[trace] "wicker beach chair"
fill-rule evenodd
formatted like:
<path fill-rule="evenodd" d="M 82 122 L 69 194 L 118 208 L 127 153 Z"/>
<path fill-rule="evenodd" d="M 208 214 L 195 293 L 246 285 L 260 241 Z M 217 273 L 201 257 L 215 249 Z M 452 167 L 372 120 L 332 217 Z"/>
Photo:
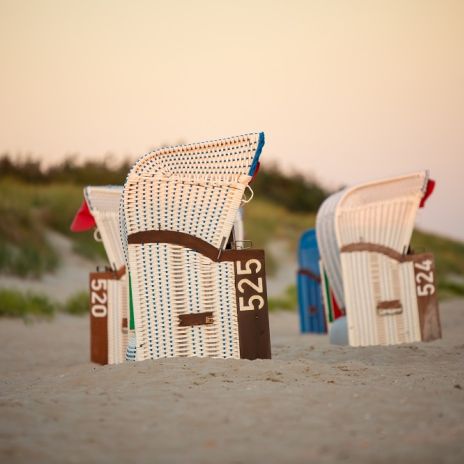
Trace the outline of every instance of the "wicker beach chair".
<path fill-rule="evenodd" d="M 130 276 L 132 305 L 131 326 L 135 334 L 129 345 L 127 359 L 139 360 L 181 356 L 255 359 L 270 357 L 270 345 L 263 250 L 226 248 L 240 206 L 257 164 L 264 141 L 264 134 L 252 134 L 217 141 L 165 148 L 149 153 L 138 160 L 129 173 L 124 188 L 122 200 L 123 219 L 121 226 L 123 245 L 127 252 L 127 262 Z"/>
<path fill-rule="evenodd" d="M 349 340 L 351 346 L 385 345 L 435 339 L 441 336 L 434 276 L 434 256 L 428 253 L 415 255 L 410 253 L 410 242 L 417 212 L 425 195 L 430 193 L 430 184 L 427 171 L 364 184 L 345 190 L 337 204 L 335 216 L 335 230 L 340 251 Z"/>
<path fill-rule="evenodd" d="M 299 305 L 300 325 L 301 332 L 306 333 L 327 333 L 326 319 L 323 305 L 321 289 L 321 280 L 319 264 L 320 258 L 316 238 L 316 234 L 315 229 L 310 229 L 303 233 L 300 239 L 298 254 L 299 267 L 297 275 L 298 301 Z"/>
<path fill-rule="evenodd" d="M 124 255 L 121 243 L 119 225 L 119 206 L 122 188 L 117 186 L 89 186 L 84 189 L 84 202 L 71 227 L 75 231 L 82 231 L 97 226 L 94 234 L 97 240 L 102 241 L 109 263 L 103 271 L 91 272 L 90 277 L 91 357 L 92 361 L 101 364 L 116 364 L 124 361 L 128 340 L 128 314 L 129 302 L 128 283 L 125 267 Z"/>

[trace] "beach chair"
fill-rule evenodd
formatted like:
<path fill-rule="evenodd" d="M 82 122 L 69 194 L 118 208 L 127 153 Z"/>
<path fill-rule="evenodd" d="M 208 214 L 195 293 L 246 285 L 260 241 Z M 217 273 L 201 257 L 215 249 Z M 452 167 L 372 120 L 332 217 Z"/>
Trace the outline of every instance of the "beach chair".
<path fill-rule="evenodd" d="M 129 300 L 128 285 L 123 250 L 121 244 L 119 225 L 119 206 L 122 188 L 117 186 L 89 186 L 84 189 L 84 201 L 71 226 L 72 231 L 83 231 L 96 227 L 94 234 L 97 240 L 102 242 L 106 252 L 109 264 L 102 270 L 90 273 L 89 281 L 90 291 L 91 362 L 102 364 L 116 364 L 124 361 L 128 342 L 128 316 Z"/>
<path fill-rule="evenodd" d="M 229 240 L 240 205 L 248 201 L 244 196 L 256 167 L 264 141 L 264 134 L 251 134 L 210 142 L 163 148 L 148 154 L 139 159 L 130 171 L 125 184 L 122 198 L 123 220 L 121 231 L 130 276 L 132 308 L 130 328 L 135 332 L 129 344 L 127 359 L 143 360 L 167 357 L 188 356 L 227 358 L 271 358 L 266 290 L 264 252 L 250 248 L 241 249 Z"/>
<path fill-rule="evenodd" d="M 434 257 L 431 253 L 411 254 L 410 242 L 418 209 L 426 196 L 430 194 L 432 184 L 426 171 L 369 183 L 347 189 L 343 193 L 337 204 L 335 218 L 335 230 L 340 251 L 349 340 L 351 346 L 385 345 L 433 340 L 441 336 L 436 290 Z"/>
<path fill-rule="evenodd" d="M 298 254 L 299 267 L 297 275 L 298 301 L 299 305 L 300 325 L 301 332 L 306 333 L 327 333 L 326 319 L 322 300 L 321 285 L 321 279 L 319 267 L 320 258 L 316 238 L 316 234 L 315 229 L 310 229 L 303 233 L 300 239 Z"/>

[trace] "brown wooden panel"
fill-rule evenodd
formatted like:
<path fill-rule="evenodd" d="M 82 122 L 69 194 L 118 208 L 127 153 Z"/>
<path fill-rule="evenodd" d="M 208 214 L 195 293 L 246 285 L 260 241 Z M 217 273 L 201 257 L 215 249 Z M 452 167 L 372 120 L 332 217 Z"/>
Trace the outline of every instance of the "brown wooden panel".
<path fill-rule="evenodd" d="M 424 254 L 411 255 L 414 265 L 414 272 L 420 323 L 421 333 L 421 337 L 423 341 L 430 341 L 441 338 L 441 326 L 439 314 L 439 307 L 438 303 L 435 266 L 435 262 L 433 254 L 429 253 L 422 253 Z"/>
<path fill-rule="evenodd" d="M 234 261 L 235 273 L 235 284 L 239 332 L 240 356 L 246 359 L 271 359 L 270 331 L 269 325 L 264 253 L 264 250 L 245 249 L 247 250 L 228 250 L 229 258 Z"/>
<path fill-rule="evenodd" d="M 108 330 L 107 326 L 108 320 L 108 296 L 107 291 L 108 281 L 114 274 L 111 272 L 96 272 L 90 274 L 89 278 L 90 296 L 90 345 L 91 361 L 103 365 L 108 363 Z"/>
<path fill-rule="evenodd" d="M 208 312 L 192 313 L 178 314 L 179 320 L 179 326 L 182 327 L 190 326 L 207 325 L 214 323 L 213 312 L 210 311 Z"/>

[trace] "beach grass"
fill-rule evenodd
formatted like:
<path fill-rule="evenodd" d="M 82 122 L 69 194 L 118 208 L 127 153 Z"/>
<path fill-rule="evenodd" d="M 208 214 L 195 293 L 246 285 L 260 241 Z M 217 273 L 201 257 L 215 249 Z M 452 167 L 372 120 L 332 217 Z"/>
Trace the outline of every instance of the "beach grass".
<path fill-rule="evenodd" d="M 59 313 L 64 313 L 75 316 L 79 316 L 88 314 L 89 306 L 89 293 L 84 291 L 75 293 L 66 302 L 61 303 L 54 300 L 41 293 L 29 292 L 23 292 L 18 290 L 8 289 L 0 289 L 0 317 L 4 317 L 21 318 L 25 320 L 36 319 L 50 319 Z"/>
<path fill-rule="evenodd" d="M 295 285 L 290 285 L 292 286 L 287 287 L 284 293 L 277 297 L 268 297 L 268 307 L 269 311 L 282 310 L 296 310 L 298 303 L 297 289 Z"/>
<path fill-rule="evenodd" d="M 299 239 L 303 231 L 315 226 L 315 214 L 310 213 L 290 212 L 283 207 L 257 196 L 253 201 L 246 205 L 244 216 L 246 235 L 253 243 L 254 247 L 259 248 L 265 248 L 271 240 L 283 240 L 289 242 L 291 251 L 296 251 Z"/>
<path fill-rule="evenodd" d="M 59 309 L 63 312 L 72 315 L 83 315 L 88 313 L 89 309 L 89 294 L 86 290 L 81 292 L 78 292 L 69 298 Z"/>
<path fill-rule="evenodd" d="M 26 319 L 32 317 L 45 318 L 49 318 L 53 317 L 57 309 L 57 305 L 44 295 L 32 293 L 23 293 L 15 290 L 5 289 L 0 289 L 0 317 L 13 317 Z"/>
<path fill-rule="evenodd" d="M 91 259 L 106 257 L 102 245 L 94 240 L 91 232 L 75 234 L 70 231 L 70 224 L 83 199 L 82 187 L 71 184 L 29 184 L 21 181 L 5 178 L 1 178 L 0 183 L 0 253 L 0 272 L 12 275 L 39 277 L 44 273 L 56 270 L 59 266 L 60 258 L 47 239 L 46 233 L 48 228 L 71 238 L 73 242 L 73 249 L 79 254 Z"/>

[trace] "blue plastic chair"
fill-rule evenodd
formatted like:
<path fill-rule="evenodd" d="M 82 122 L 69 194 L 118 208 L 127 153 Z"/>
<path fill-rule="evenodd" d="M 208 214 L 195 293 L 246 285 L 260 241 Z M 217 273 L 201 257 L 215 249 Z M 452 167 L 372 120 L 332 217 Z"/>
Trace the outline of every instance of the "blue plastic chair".
<path fill-rule="evenodd" d="M 321 282 L 319 266 L 320 257 L 316 237 L 315 229 L 311 229 L 303 233 L 300 240 L 298 253 L 299 267 L 297 278 L 298 296 L 301 332 L 306 333 L 327 333 L 327 329 L 321 291 Z"/>

